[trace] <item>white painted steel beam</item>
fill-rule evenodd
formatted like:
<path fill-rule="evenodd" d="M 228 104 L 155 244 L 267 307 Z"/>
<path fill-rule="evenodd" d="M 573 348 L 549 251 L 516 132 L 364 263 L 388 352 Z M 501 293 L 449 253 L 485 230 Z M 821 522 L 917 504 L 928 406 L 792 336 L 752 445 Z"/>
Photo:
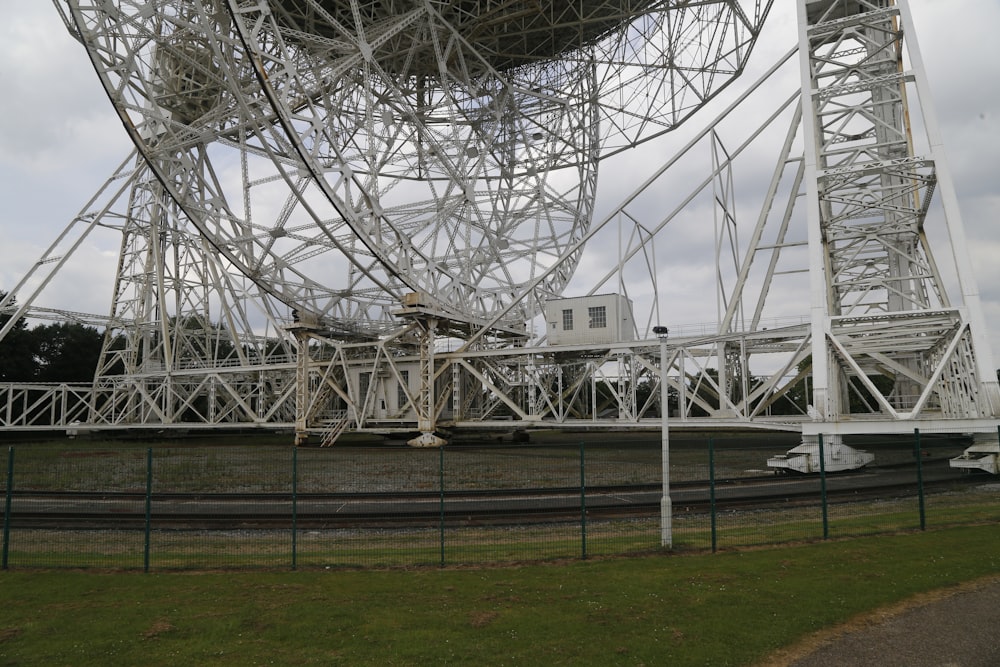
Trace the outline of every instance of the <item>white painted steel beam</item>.
<path fill-rule="evenodd" d="M 572 59 L 510 61 L 490 51 L 441 3 L 366 23 L 360 0 L 339 3 L 346 13 L 298 13 L 283 3 L 89 3 L 55 2 L 84 45 L 142 156 L 114 177 L 82 214 L 38 263 L 54 272 L 91 229 L 112 227 L 122 236 L 101 367 L 85 402 L 63 388 L 0 386 L 0 427 L 38 429 L 81 421 L 99 428 L 287 428 L 330 445 L 346 431 L 389 433 L 531 428 L 656 429 L 664 391 L 677 392 L 675 428 L 800 428 L 805 435 L 981 427 L 1000 410 L 1000 400 L 962 226 L 907 8 L 887 0 L 798 0 L 800 96 L 781 94 L 757 126 L 726 127 L 782 64 L 778 62 L 678 150 L 640 173 L 639 185 L 595 219 L 598 167 L 679 125 L 741 71 L 770 2 L 635 3 L 629 21 L 607 32 L 608 2 L 598 1 Z M 590 276 L 584 291 L 627 289 L 626 273 L 641 263 L 655 294 L 660 285 L 656 246 L 704 193 L 715 194 L 718 321 L 689 333 L 656 303 L 645 321 L 671 327 L 670 356 L 641 329 L 636 340 L 597 345 L 552 345 L 531 331 L 531 317 L 569 284 L 587 243 L 619 223 L 618 262 Z M 738 163 L 779 122 L 789 122 L 760 210 L 737 211 Z M 694 152 L 713 150 L 710 173 L 661 208 L 650 208 L 648 199 L 673 188 L 673 175 Z M 797 281 L 809 273 L 808 297 L 797 316 L 769 317 L 788 280 Z M 932 251 L 951 253 L 958 271 L 959 295 L 949 295 Z M 940 197 L 949 247 L 929 247 L 933 197 Z M 14 315 L 31 314 L 37 292 L 17 290 L 20 307 Z M 562 42 L 542 41 L 531 52 L 565 54 Z M 928 139 L 914 136 L 908 116 L 918 113 Z M 506 44 L 504 36 L 488 32 L 488 44 Z"/>

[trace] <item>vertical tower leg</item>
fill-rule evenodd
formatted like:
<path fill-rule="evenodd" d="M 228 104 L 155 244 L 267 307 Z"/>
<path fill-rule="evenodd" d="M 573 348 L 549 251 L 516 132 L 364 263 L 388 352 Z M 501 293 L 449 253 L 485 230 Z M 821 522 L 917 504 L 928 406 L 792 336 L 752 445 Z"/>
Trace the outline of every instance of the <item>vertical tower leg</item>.
<path fill-rule="evenodd" d="M 434 349 L 436 336 L 437 322 L 434 318 L 423 318 L 418 320 L 421 325 L 422 335 L 420 345 L 420 388 L 418 406 L 418 428 L 422 434 L 408 441 L 411 446 L 420 447 L 439 447 L 445 444 L 445 440 L 441 438 L 434 433 L 436 426 L 436 403 Z"/>
<path fill-rule="evenodd" d="M 923 103 L 925 83 L 906 5 L 892 0 L 798 0 L 810 268 L 813 389 L 813 420 L 839 423 L 863 405 L 891 421 L 919 419 L 980 419 L 997 415 L 1000 395 L 984 333 L 981 307 L 972 275 L 949 173 L 938 146 L 936 120 Z M 931 197 L 941 192 L 944 222 L 959 275 L 961 303 L 950 301 L 927 241 L 925 226 L 943 222 L 930 214 Z M 928 137 L 914 138 L 909 117 L 920 108 Z"/>
<path fill-rule="evenodd" d="M 303 330 L 296 330 L 294 333 L 297 345 L 296 362 L 295 393 L 295 428 L 294 445 L 301 445 L 307 442 L 309 435 L 307 428 L 309 397 L 308 393 L 310 366 L 309 341 L 308 333 Z"/>

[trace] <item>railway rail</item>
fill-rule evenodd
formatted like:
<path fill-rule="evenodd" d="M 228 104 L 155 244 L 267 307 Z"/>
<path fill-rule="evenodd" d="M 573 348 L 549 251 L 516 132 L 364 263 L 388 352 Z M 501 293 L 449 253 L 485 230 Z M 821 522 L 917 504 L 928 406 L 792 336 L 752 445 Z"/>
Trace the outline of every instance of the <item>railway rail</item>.
<path fill-rule="evenodd" d="M 300 529 L 436 527 L 442 525 L 514 525 L 578 521 L 584 511 L 588 520 L 659 516 L 662 489 L 660 483 L 587 487 L 582 494 L 579 487 L 413 492 L 327 493 L 153 493 L 148 500 L 143 492 L 81 492 L 26 490 L 11 493 L 10 527 L 18 529 L 143 529 L 148 523 L 152 529 L 238 530 L 296 528 Z M 811 504 L 819 500 L 822 482 L 818 476 L 768 476 L 715 480 L 715 509 L 725 511 Z M 917 483 L 913 469 L 888 467 L 826 476 L 827 501 L 838 503 L 917 494 Z M 671 493 L 675 512 L 696 513 L 709 511 L 712 495 L 708 481 L 673 483 Z M 923 475 L 924 488 L 931 490 L 979 483 L 978 477 L 950 469 L 945 461 L 926 464 Z"/>

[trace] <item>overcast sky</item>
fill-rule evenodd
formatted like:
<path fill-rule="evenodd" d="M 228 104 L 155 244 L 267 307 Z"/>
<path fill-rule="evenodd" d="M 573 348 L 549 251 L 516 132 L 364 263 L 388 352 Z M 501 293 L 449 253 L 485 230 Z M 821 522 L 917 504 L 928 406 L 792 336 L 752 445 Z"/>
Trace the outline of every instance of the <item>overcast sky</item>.
<path fill-rule="evenodd" d="M 51 3 L 37 1 L 11 4 L 0 30 L 0 91 L 0 196 L 4 205 L 0 209 L 0 289 L 11 289 L 128 153 L 130 145 L 81 47 L 70 38 Z M 1000 47 L 995 37 L 995 27 L 1000 24 L 1000 3 L 996 0 L 909 0 L 957 190 L 993 344 L 994 361 L 1000 360 L 1000 83 Z M 117 252 L 111 235 L 88 242 L 37 303 L 42 306 L 94 313 L 107 312 Z M 792 0 L 777 0 L 771 21 L 758 52 L 762 62 L 791 47 L 795 39 L 795 12 Z M 684 292 L 709 295 L 713 290 L 710 284 L 700 290 L 700 281 L 711 279 L 711 257 L 692 262 L 691 252 L 680 242 L 658 248 L 666 257 L 686 255 L 693 268 L 684 272 Z M 672 322 L 704 322 L 707 316 L 693 303 L 688 311 L 671 313 Z M 639 182 L 647 165 L 633 160 L 637 173 L 615 173 L 623 181 Z M 589 269 L 601 264 L 597 250 L 583 264 Z M 773 163 L 762 163 L 762 172 L 769 173 Z M 684 311 L 687 307 L 679 303 L 674 310 Z M 706 270 L 695 270 L 699 261 Z"/>

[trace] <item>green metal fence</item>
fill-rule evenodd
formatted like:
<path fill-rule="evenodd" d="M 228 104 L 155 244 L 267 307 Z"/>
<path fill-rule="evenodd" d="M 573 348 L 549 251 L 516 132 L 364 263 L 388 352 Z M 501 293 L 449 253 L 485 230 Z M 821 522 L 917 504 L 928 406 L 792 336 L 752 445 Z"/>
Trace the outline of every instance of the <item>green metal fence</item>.
<path fill-rule="evenodd" d="M 549 560 L 657 551 L 660 547 L 661 440 L 608 434 L 585 442 L 492 443 L 425 449 L 385 445 L 340 445 L 330 448 L 292 448 L 245 439 L 219 444 L 92 442 L 28 443 L 9 446 L 4 489 L 2 568 L 57 567 L 156 570 L 191 568 L 318 568 L 424 566 Z M 674 550 L 708 550 L 883 533 L 945 525 L 1000 522 L 1000 479 L 956 472 L 947 463 L 967 446 L 967 439 L 915 433 L 909 436 L 866 440 L 854 444 L 874 453 L 877 459 L 863 471 L 777 476 L 765 461 L 796 443 L 772 436 L 671 437 L 671 481 Z"/>

